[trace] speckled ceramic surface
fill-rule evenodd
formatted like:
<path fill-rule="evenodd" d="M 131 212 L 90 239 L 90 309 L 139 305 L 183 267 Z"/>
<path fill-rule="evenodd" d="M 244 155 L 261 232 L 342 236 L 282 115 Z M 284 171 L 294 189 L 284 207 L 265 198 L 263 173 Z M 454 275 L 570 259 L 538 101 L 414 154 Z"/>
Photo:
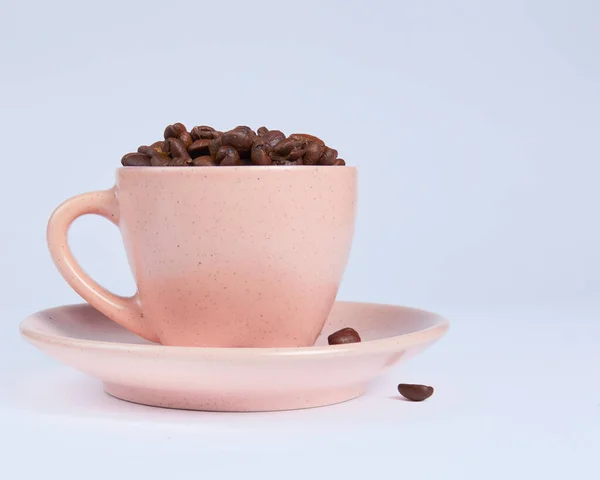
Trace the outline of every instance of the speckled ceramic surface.
<path fill-rule="evenodd" d="M 21 333 L 32 344 L 64 363 L 100 379 L 108 393 L 116 397 L 138 403 L 171 408 L 225 411 L 261 411 L 305 408 L 337 403 L 357 397 L 367 389 L 368 382 L 387 368 L 420 352 L 443 335 L 448 328 L 448 322 L 436 314 L 404 307 L 362 303 L 336 302 L 314 347 L 295 348 L 217 348 L 175 347 L 153 344 L 127 331 L 88 305 L 63 306 L 33 314 L 21 323 Z M 327 346 L 327 335 L 345 326 L 353 326 L 363 338 L 363 343 Z"/>
<path fill-rule="evenodd" d="M 70 199 L 56 209 L 48 224 L 48 245 L 60 273 L 84 299 L 111 319 L 146 339 L 166 345 L 237 347 L 307 346 L 314 343 L 333 304 L 347 261 L 353 236 L 356 205 L 356 170 L 351 167 L 227 167 L 219 168 L 133 167 L 117 169 L 117 185 L 109 190 L 84 194 Z M 134 297 L 124 298 L 107 291 L 82 271 L 68 247 L 67 232 L 71 223 L 83 214 L 100 214 L 120 228 L 128 258 L 139 290 Z"/>

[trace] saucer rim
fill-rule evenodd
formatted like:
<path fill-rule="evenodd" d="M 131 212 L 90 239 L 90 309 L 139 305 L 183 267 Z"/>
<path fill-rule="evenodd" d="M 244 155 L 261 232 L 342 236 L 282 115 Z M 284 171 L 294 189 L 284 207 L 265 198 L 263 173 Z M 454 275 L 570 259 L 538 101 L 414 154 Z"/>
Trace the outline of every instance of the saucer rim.
<path fill-rule="evenodd" d="M 411 333 L 355 343 L 338 345 L 324 345 L 301 347 L 208 347 L 174 346 L 155 344 L 142 344 L 113 342 L 101 340 L 93 340 L 76 338 L 42 332 L 38 329 L 27 324 L 39 315 L 47 315 L 54 311 L 61 309 L 74 309 L 84 307 L 94 309 L 90 304 L 84 302 L 57 306 L 40 310 L 25 317 L 19 324 L 19 332 L 27 341 L 60 347 L 83 348 L 99 351 L 120 351 L 124 353 L 144 353 L 148 352 L 186 355 L 195 354 L 220 357 L 243 356 L 265 357 L 276 356 L 333 356 L 353 354 L 363 354 L 369 351 L 379 351 L 391 348 L 395 349 L 404 344 L 411 346 L 436 341 L 446 333 L 450 326 L 449 320 L 439 314 L 427 310 L 395 304 L 339 300 L 335 302 L 340 304 L 380 307 L 391 307 L 430 316 L 435 321 L 434 325 Z"/>

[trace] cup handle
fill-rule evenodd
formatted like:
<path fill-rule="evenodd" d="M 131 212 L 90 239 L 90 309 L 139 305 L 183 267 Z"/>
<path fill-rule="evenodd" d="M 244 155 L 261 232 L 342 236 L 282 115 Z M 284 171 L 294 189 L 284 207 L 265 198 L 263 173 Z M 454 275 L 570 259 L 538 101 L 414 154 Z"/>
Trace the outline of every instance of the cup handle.
<path fill-rule="evenodd" d="M 119 207 L 114 187 L 112 189 L 82 194 L 67 200 L 57 207 L 49 219 L 47 230 L 47 241 L 49 250 L 53 260 L 59 271 L 70 286 L 93 307 L 114 321 L 130 331 L 150 340 L 155 340 L 144 324 L 138 294 L 131 297 L 125 297 L 114 294 L 101 286 L 88 275 L 84 271 L 74 257 L 68 243 L 68 231 L 74 220 L 83 215 L 93 214 L 102 216 L 118 226 L 119 222 Z"/>

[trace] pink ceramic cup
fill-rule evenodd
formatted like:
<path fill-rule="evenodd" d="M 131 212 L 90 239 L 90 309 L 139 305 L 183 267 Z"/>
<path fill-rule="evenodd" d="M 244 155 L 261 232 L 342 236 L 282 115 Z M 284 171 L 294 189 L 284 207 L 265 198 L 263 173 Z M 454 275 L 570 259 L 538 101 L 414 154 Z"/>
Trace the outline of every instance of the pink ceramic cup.
<path fill-rule="evenodd" d="M 149 340 L 167 345 L 217 347 L 273 347 L 310 346 L 316 340 L 333 305 L 347 261 L 354 231 L 357 175 L 353 167 L 272 167 L 127 167 L 118 169 L 116 186 L 109 190 L 83 194 L 66 201 L 57 208 L 50 219 L 47 233 L 50 252 L 60 272 L 73 289 L 95 308 L 127 329 Z M 138 289 L 134 297 L 122 297 L 108 291 L 88 276 L 75 261 L 67 242 L 68 228 L 75 219 L 83 214 L 97 214 L 105 217 L 120 228 L 128 258 Z"/>

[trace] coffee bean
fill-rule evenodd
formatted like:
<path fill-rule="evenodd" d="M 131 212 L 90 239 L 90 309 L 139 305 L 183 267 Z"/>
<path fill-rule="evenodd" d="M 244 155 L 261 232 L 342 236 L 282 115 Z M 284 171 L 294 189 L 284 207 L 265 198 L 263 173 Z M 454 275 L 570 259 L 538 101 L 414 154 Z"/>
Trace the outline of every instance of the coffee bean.
<path fill-rule="evenodd" d="M 289 138 L 301 140 L 308 142 L 315 142 L 321 146 L 323 147 L 325 146 L 325 142 L 324 142 L 319 138 L 315 136 L 307 134 L 300 133 L 297 133 L 289 135 Z"/>
<path fill-rule="evenodd" d="M 249 127 L 247 126 L 238 126 L 233 129 L 234 130 L 240 130 L 245 132 L 250 135 L 254 137 L 257 137 L 256 132 Z"/>
<path fill-rule="evenodd" d="M 157 151 L 158 148 L 161 152 L 164 152 L 164 147 L 165 149 L 164 143 L 166 142 L 162 141 L 156 141 L 158 142 L 154 142 L 150 147 L 152 150 Z"/>
<path fill-rule="evenodd" d="M 267 145 L 268 145 L 269 149 L 273 149 L 277 145 L 286 138 L 284 133 L 278 130 L 271 130 L 263 134 L 262 138 Z"/>
<path fill-rule="evenodd" d="M 222 145 L 222 135 L 220 135 L 211 140 L 211 141 L 209 145 L 209 154 L 214 158 L 215 158 L 219 149 Z"/>
<path fill-rule="evenodd" d="M 181 123 L 177 123 L 167 126 L 164 132 L 164 138 L 167 139 L 172 137 L 176 138 L 180 136 L 182 133 L 187 131 L 186 127 Z"/>
<path fill-rule="evenodd" d="M 184 157 L 175 157 L 170 160 L 168 164 L 168 166 L 182 167 L 185 166 L 192 164 L 192 159 L 188 156 Z"/>
<path fill-rule="evenodd" d="M 140 153 L 148 155 L 150 155 L 151 146 L 144 146 L 146 145 L 138 147 L 137 152 Z"/>
<path fill-rule="evenodd" d="M 304 165 L 316 165 L 321 157 L 325 148 L 317 142 L 313 142 L 309 142 L 302 158 Z"/>
<path fill-rule="evenodd" d="M 213 127 L 207 126 L 196 126 L 191 130 L 191 134 L 193 141 L 201 139 L 212 139 L 222 133 L 217 131 Z"/>
<path fill-rule="evenodd" d="M 230 146 L 241 152 L 242 151 L 250 151 L 253 143 L 257 135 L 244 130 L 242 128 L 238 128 L 224 133 L 221 137 L 222 145 L 226 146 Z"/>
<path fill-rule="evenodd" d="M 266 127 L 262 126 L 257 130 L 258 137 L 259 136 L 263 136 L 269 131 Z"/>
<path fill-rule="evenodd" d="M 181 133 L 178 138 L 184 145 L 186 149 L 190 146 L 193 142 L 191 134 L 186 131 L 186 132 Z"/>
<path fill-rule="evenodd" d="M 205 155 L 209 153 L 209 146 L 213 140 L 207 139 L 199 139 L 194 142 L 189 146 L 187 150 L 190 156 L 193 158 L 200 156 Z"/>
<path fill-rule="evenodd" d="M 307 146 L 307 142 L 303 140 L 287 138 L 287 139 L 281 141 L 273 148 L 272 153 L 272 158 L 285 159 L 292 161 L 296 160 L 302 156 Z"/>
<path fill-rule="evenodd" d="M 338 153 L 337 151 L 328 147 L 325 147 L 325 151 L 324 152 L 319 160 L 318 165 L 332 165 L 334 164 L 337 157 Z"/>
<path fill-rule="evenodd" d="M 165 141 L 165 153 L 170 154 L 172 158 L 180 157 L 184 158 L 189 157 L 188 151 L 182 141 L 176 138 L 171 137 Z"/>
<path fill-rule="evenodd" d="M 276 145 L 273 148 L 272 152 L 276 155 L 282 157 L 287 157 L 292 150 L 296 144 L 297 140 L 287 138 L 281 141 Z"/>
<path fill-rule="evenodd" d="M 291 152 L 289 153 L 288 158 L 291 161 L 297 160 L 299 165 L 303 164 L 302 163 L 302 157 L 306 150 L 307 146 L 307 142 L 302 140 L 298 140 L 294 146 Z"/>
<path fill-rule="evenodd" d="M 216 161 L 219 165 L 224 166 L 241 166 L 242 164 L 239 154 L 237 150 L 231 146 L 225 146 L 220 147 L 217 153 L 216 157 Z"/>
<path fill-rule="evenodd" d="M 147 152 L 147 154 L 151 156 L 151 157 L 158 154 L 159 155 L 167 155 L 165 142 L 161 141 L 160 142 L 156 142 L 152 144 Z"/>
<path fill-rule="evenodd" d="M 163 153 L 154 152 L 156 153 L 151 156 L 150 162 L 151 161 L 151 166 L 168 166 L 171 160 L 171 158 L 167 155 Z"/>
<path fill-rule="evenodd" d="M 339 158 L 335 160 L 334 165 L 335 166 L 345 166 L 346 164 L 345 160 Z"/>
<path fill-rule="evenodd" d="M 204 156 L 197 157 L 193 159 L 193 165 L 196 166 L 216 166 L 217 164 L 213 158 L 209 155 L 202 155 Z"/>
<path fill-rule="evenodd" d="M 128 153 L 122 157 L 121 162 L 123 166 L 151 166 L 151 161 L 150 156 L 142 153 Z"/>
<path fill-rule="evenodd" d="M 329 345 L 345 344 L 352 343 L 357 343 L 362 341 L 358 333 L 353 328 L 347 327 L 339 330 L 328 336 L 328 341 Z"/>
<path fill-rule="evenodd" d="M 270 165 L 272 161 L 267 152 L 267 146 L 261 138 L 260 138 L 254 142 L 251 151 L 251 158 L 252 164 L 257 165 Z"/>
<path fill-rule="evenodd" d="M 422 401 L 432 396 L 434 392 L 434 388 L 430 386 L 415 384 L 399 384 L 397 388 L 400 394 L 407 399 L 413 401 Z"/>

